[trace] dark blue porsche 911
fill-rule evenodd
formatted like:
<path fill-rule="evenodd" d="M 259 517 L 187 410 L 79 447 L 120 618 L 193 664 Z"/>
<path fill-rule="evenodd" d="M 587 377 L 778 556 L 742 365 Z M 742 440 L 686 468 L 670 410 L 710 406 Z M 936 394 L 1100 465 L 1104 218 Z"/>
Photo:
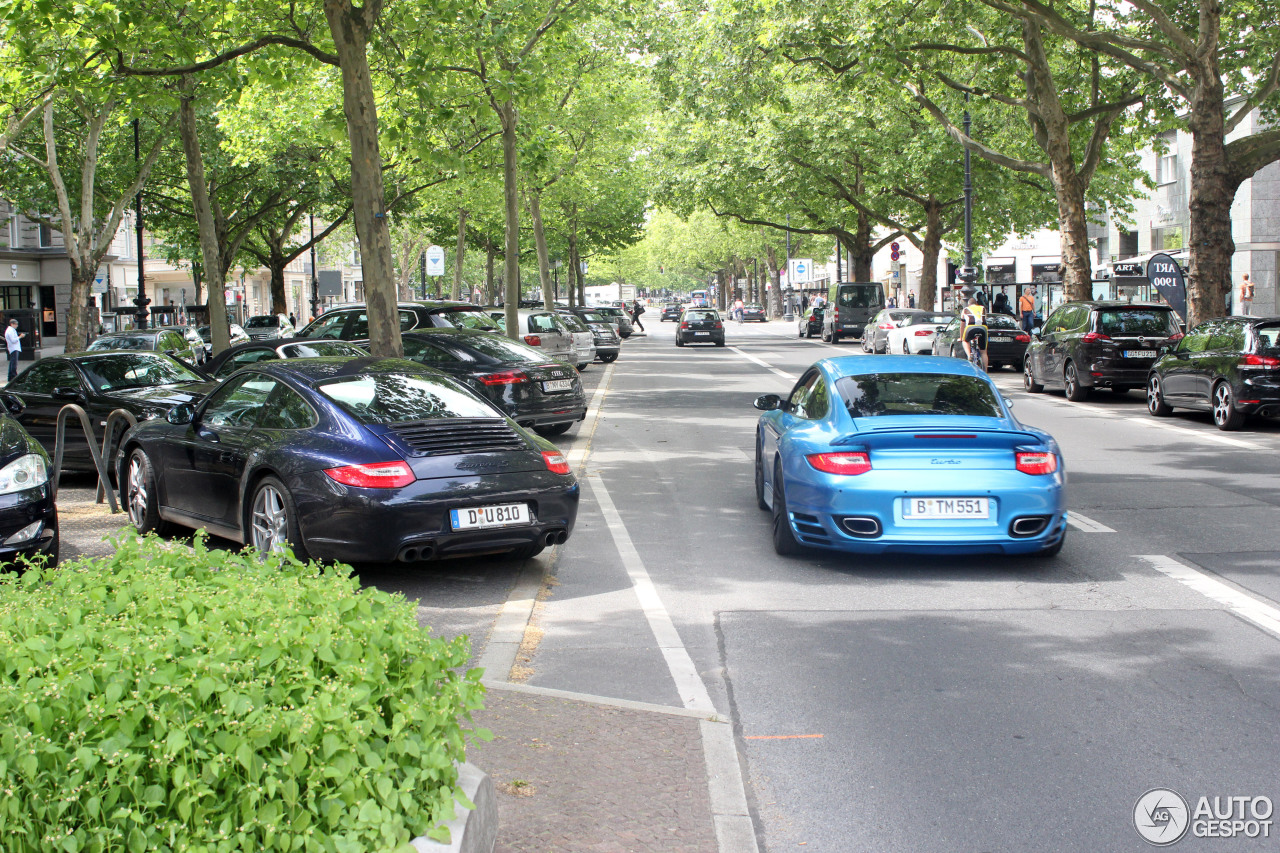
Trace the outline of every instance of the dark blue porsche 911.
<path fill-rule="evenodd" d="M 403 359 L 311 358 L 261 362 L 235 373 L 200 403 L 176 407 L 165 418 L 139 424 L 123 437 L 119 475 L 123 502 L 134 525 L 143 532 L 176 524 L 198 528 L 268 551 L 291 547 L 298 556 L 349 562 L 413 562 L 463 554 L 510 552 L 519 557 L 533 557 L 546 546 L 566 541 L 575 523 L 580 489 L 563 455 L 552 443 L 526 432 L 489 403 L 441 373 Z"/>
<path fill-rule="evenodd" d="M 786 399 L 770 394 L 756 399 L 755 407 L 764 410 L 757 427 L 755 483 L 759 507 L 772 511 L 774 547 L 779 554 L 797 554 L 806 546 L 856 553 L 993 554 L 1058 554 L 1066 532 L 1065 475 L 1060 450 L 1051 435 L 1018 422 L 990 379 L 968 363 L 949 358 L 895 356 L 825 358 L 807 369 Z"/>

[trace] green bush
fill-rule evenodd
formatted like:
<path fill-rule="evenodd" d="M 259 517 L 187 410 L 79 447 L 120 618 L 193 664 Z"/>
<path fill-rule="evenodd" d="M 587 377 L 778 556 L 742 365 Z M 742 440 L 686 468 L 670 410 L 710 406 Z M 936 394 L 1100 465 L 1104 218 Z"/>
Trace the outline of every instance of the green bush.
<path fill-rule="evenodd" d="M 10 853 L 61 851 L 387 851 L 408 848 L 409 839 L 429 832 L 448 839 L 439 822 L 453 818 L 457 761 L 464 760 L 464 735 L 489 736 L 463 727 L 483 697 L 477 670 L 459 675 L 469 656 L 465 637 L 451 642 L 430 638 L 418 625 L 415 608 L 399 596 L 361 589 L 348 572 L 277 556 L 260 563 L 256 553 L 237 554 L 127 537 L 118 541 L 114 557 L 0 576 L 0 850 Z"/>

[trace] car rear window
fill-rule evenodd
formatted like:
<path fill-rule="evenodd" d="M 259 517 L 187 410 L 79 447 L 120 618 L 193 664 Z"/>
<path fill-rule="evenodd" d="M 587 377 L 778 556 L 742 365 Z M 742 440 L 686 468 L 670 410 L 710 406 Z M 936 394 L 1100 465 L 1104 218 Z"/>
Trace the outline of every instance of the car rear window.
<path fill-rule="evenodd" d="M 878 307 L 881 303 L 881 290 L 879 285 L 863 285 L 859 286 L 839 286 L 837 298 L 841 306 L 867 308 Z"/>
<path fill-rule="evenodd" d="M 1275 350 L 1280 349 L 1280 324 L 1259 324 L 1255 329 L 1258 341 L 1258 350 Z"/>
<path fill-rule="evenodd" d="M 1014 318 L 1010 316 L 1002 314 L 993 314 L 989 312 L 985 314 L 985 323 L 989 329 L 999 329 L 1020 330 L 1020 326 Z"/>
<path fill-rule="evenodd" d="M 1158 308 L 1127 308 L 1121 309 L 1099 311 L 1098 332 L 1110 336 L 1140 335 L 1145 336 L 1168 336 L 1178 332 L 1178 327 L 1172 311 Z"/>
<path fill-rule="evenodd" d="M 952 319 L 952 315 L 943 313 L 936 314 L 922 314 L 911 317 L 910 322 L 911 325 L 919 325 L 928 324 L 932 325 L 949 323 Z"/>
<path fill-rule="evenodd" d="M 488 331 L 498 331 L 498 325 L 486 314 L 481 309 L 459 308 L 452 308 L 434 312 L 445 320 L 448 324 L 456 328 L 473 329 Z"/>
<path fill-rule="evenodd" d="M 957 415 L 987 417 L 1003 417 L 1001 407 L 990 384 L 976 377 L 947 374 L 912 373 L 883 373 L 841 378 L 836 383 L 836 388 L 851 416 L 856 418 L 901 415 Z"/>
<path fill-rule="evenodd" d="M 354 345 L 345 342 L 329 340 L 305 342 L 300 342 L 286 345 L 279 348 L 280 354 L 286 358 L 336 357 L 362 357 L 368 355 L 365 351 Z"/>
<path fill-rule="evenodd" d="M 497 416 L 496 411 L 477 398 L 440 380 L 408 374 L 387 373 L 344 377 L 320 383 L 317 389 L 362 423 L 382 424 L 451 418 L 492 418 Z"/>
<path fill-rule="evenodd" d="M 719 319 L 715 311 L 700 311 L 690 310 L 685 312 L 684 317 L 685 321 L 694 321 L 715 320 Z"/>
<path fill-rule="evenodd" d="M 156 338 L 148 336 L 124 336 L 102 337 L 97 339 L 88 347 L 88 351 L 115 350 L 150 351 L 155 349 Z"/>

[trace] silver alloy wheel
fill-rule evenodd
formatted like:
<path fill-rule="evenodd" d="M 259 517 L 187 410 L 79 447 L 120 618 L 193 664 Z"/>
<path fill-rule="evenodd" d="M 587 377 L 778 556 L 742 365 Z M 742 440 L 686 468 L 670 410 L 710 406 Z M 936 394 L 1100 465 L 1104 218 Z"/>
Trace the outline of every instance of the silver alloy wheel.
<path fill-rule="evenodd" d="M 145 523 L 147 504 L 149 496 L 147 488 L 145 469 L 140 456 L 136 453 L 130 461 L 127 485 L 127 491 L 128 511 L 130 520 L 136 528 L 141 529 Z"/>
<path fill-rule="evenodd" d="M 1076 388 L 1078 381 L 1075 368 L 1073 364 L 1068 363 L 1064 373 L 1064 389 L 1067 396 L 1072 398 L 1076 393 Z"/>
<path fill-rule="evenodd" d="M 1213 393 L 1213 416 L 1215 423 L 1220 426 L 1228 421 L 1232 414 L 1232 404 L 1230 388 L 1224 383 L 1220 383 Z"/>
<path fill-rule="evenodd" d="M 1160 408 L 1161 398 L 1160 381 L 1158 377 L 1153 375 L 1149 381 L 1147 391 L 1147 401 L 1148 409 L 1151 414 L 1155 415 Z"/>
<path fill-rule="evenodd" d="M 264 553 L 284 551 L 288 543 L 287 529 L 288 519 L 283 497 L 273 485 L 267 484 L 260 488 L 255 497 L 251 513 L 251 544 L 258 550 Z"/>
<path fill-rule="evenodd" d="M 903 354 L 908 355 L 912 354 L 908 342 L 904 337 L 903 344 Z"/>

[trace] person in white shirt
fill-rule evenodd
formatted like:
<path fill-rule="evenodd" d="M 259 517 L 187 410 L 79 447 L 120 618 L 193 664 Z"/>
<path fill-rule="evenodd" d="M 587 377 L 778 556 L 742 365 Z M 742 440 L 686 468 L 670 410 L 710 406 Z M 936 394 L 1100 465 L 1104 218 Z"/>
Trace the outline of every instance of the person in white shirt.
<path fill-rule="evenodd" d="M 12 381 L 16 377 L 20 355 L 22 349 L 21 338 L 27 334 L 18 331 L 18 321 L 16 318 L 9 321 L 5 334 L 9 362 L 8 381 Z"/>

